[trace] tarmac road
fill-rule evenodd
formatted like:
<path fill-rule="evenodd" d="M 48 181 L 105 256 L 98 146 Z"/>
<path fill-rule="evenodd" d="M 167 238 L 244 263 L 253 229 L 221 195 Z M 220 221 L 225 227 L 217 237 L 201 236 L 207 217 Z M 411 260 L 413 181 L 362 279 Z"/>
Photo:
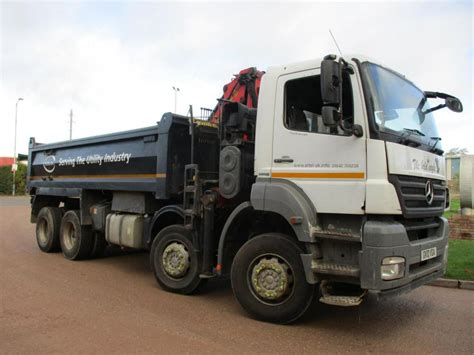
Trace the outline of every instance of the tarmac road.
<path fill-rule="evenodd" d="M 167 293 L 158 287 L 148 265 L 148 255 L 115 253 L 101 259 L 78 262 L 67 261 L 61 254 L 44 254 L 37 248 L 33 225 L 29 223 L 28 199 L 2 197 L 0 201 L 0 288 L 1 303 L 0 324 L 0 353 L 66 352 L 73 353 L 185 352 L 214 353 L 243 352 L 276 353 L 439 353 L 474 354 L 474 291 L 426 286 L 398 298 L 382 301 L 369 298 L 359 308 L 341 308 L 315 303 L 302 321 L 290 326 L 281 326 L 259 322 L 248 318 L 234 299 L 228 281 L 212 280 L 198 296 L 183 296 Z"/>

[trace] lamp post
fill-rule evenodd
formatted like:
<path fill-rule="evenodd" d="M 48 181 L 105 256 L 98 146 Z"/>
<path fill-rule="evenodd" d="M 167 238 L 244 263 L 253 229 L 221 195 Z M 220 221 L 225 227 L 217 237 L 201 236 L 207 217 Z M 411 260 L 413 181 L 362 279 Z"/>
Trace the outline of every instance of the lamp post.
<path fill-rule="evenodd" d="M 174 110 L 174 113 L 178 112 L 177 111 L 177 93 L 181 90 L 177 87 L 173 86 L 172 88 L 175 94 Z"/>
<path fill-rule="evenodd" d="M 20 98 L 17 99 L 15 111 L 15 118 L 14 139 L 14 153 L 12 169 L 13 175 L 12 192 L 12 196 L 15 196 L 16 190 L 15 182 L 17 166 L 17 154 L 16 149 L 17 143 L 16 145 L 17 135 L 17 125 L 18 103 L 24 99 L 20 97 Z"/>

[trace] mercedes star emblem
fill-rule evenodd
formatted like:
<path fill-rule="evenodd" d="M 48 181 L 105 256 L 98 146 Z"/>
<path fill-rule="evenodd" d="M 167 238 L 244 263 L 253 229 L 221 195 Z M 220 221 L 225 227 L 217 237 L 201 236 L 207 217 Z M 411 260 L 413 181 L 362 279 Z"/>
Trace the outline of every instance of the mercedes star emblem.
<path fill-rule="evenodd" d="M 434 191 L 433 184 L 431 180 L 428 180 L 425 185 L 425 197 L 428 204 L 429 205 L 431 205 L 433 201 L 434 197 Z"/>

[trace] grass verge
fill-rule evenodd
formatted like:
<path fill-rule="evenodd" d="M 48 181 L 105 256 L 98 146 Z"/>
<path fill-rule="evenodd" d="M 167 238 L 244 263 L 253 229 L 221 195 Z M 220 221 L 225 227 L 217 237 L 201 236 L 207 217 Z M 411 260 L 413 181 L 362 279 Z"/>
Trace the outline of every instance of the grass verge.
<path fill-rule="evenodd" d="M 470 240 L 449 240 L 448 263 L 447 270 L 445 277 L 454 279 L 467 280 L 474 281 L 474 241 Z"/>
<path fill-rule="evenodd" d="M 449 210 L 444 213 L 444 217 L 449 218 L 453 215 L 458 214 L 460 211 L 460 200 L 458 199 L 451 199 L 451 201 L 450 210 Z"/>

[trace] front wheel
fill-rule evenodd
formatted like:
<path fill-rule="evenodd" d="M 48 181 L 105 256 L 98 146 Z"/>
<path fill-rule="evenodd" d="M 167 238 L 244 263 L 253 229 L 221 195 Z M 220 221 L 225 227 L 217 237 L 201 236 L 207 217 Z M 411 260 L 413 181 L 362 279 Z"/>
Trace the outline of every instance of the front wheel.
<path fill-rule="evenodd" d="M 156 236 L 151 248 L 150 257 L 150 261 L 153 272 L 157 281 L 162 288 L 171 292 L 183 294 L 188 294 L 192 293 L 201 285 L 203 281 L 199 276 L 201 269 L 201 260 L 192 243 L 192 234 L 181 225 L 173 225 L 165 228 Z"/>
<path fill-rule="evenodd" d="M 266 233 L 258 236 L 246 242 L 238 252 L 233 262 L 231 272 L 231 282 L 235 297 L 244 309 L 254 317 L 260 320 L 276 323 L 285 324 L 293 322 L 303 315 L 311 303 L 314 293 L 314 286 L 306 281 L 305 274 L 300 255 L 303 251 L 293 239 L 286 235 L 274 233 Z"/>

